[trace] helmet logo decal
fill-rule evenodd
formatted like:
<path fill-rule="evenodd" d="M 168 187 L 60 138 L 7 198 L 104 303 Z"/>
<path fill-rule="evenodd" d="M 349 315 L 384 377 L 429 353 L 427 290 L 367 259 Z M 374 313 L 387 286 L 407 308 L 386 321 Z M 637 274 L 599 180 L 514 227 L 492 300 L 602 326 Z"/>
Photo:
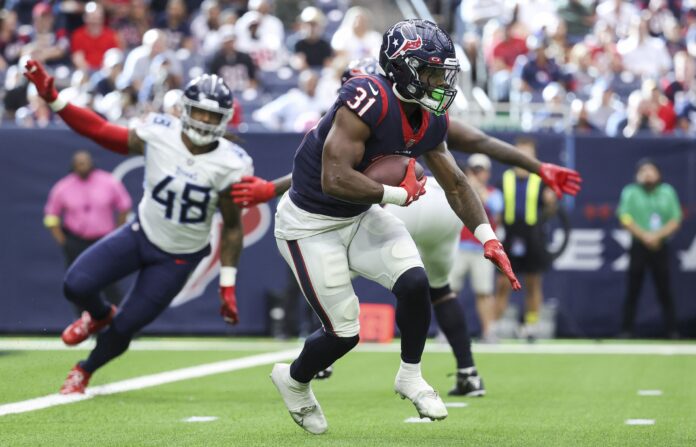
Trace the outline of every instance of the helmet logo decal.
<path fill-rule="evenodd" d="M 392 44 L 394 46 L 399 47 L 390 54 L 388 54 L 389 59 L 394 59 L 394 58 L 404 54 L 409 51 L 414 50 L 420 49 L 422 46 L 422 40 L 420 36 L 415 39 L 409 39 L 404 36 L 404 41 L 399 45 L 399 40 L 395 39 Z"/>

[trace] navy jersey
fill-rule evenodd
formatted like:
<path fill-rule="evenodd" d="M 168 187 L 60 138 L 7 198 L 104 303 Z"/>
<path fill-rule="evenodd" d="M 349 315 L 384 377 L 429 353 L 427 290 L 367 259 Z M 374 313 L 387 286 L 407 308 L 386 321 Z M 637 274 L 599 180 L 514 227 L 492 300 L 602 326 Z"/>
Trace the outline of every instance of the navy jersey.
<path fill-rule="evenodd" d="M 325 140 L 332 126 L 335 115 L 339 108 L 344 106 L 353 112 L 370 127 L 371 133 L 369 138 L 365 143 L 365 154 L 355 169 L 361 172 L 373 161 L 382 156 L 396 154 L 415 158 L 436 147 L 445 140 L 449 120 L 446 115 L 438 116 L 421 108 L 422 118 L 420 127 L 415 130 L 411 127 L 398 99 L 392 91 L 391 83 L 385 78 L 379 75 L 353 77 L 341 87 L 338 98 L 332 107 L 317 125 L 305 137 L 295 155 L 290 193 L 291 200 L 299 207 L 308 212 L 335 217 L 353 217 L 369 209 L 370 205 L 350 203 L 324 194 L 321 186 L 322 156 Z"/>

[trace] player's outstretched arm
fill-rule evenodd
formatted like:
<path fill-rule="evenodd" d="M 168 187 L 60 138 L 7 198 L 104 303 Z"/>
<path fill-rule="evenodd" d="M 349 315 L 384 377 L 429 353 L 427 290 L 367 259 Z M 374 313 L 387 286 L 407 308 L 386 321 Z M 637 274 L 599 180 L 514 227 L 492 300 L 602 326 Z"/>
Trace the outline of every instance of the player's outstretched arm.
<path fill-rule="evenodd" d="M 365 151 L 365 143 L 371 134 L 370 128 L 353 112 L 342 106 L 337 112 L 331 129 L 328 134 L 323 148 L 321 186 L 324 193 L 328 195 L 348 202 L 368 204 L 383 203 L 389 203 L 403 206 L 411 203 L 424 193 L 425 176 L 421 181 L 417 180 L 414 171 L 415 160 L 410 164 L 405 177 L 401 185 L 395 187 L 381 184 L 369 178 L 355 169 L 362 159 Z"/>
<path fill-rule="evenodd" d="M 231 193 L 234 203 L 242 208 L 246 208 L 267 202 L 272 199 L 280 196 L 290 189 L 292 174 L 288 174 L 272 181 L 268 181 L 262 178 L 254 176 L 243 176 L 240 182 L 233 184 Z"/>
<path fill-rule="evenodd" d="M 476 128 L 456 119 L 452 119 L 449 124 L 447 142 L 451 150 L 469 153 L 482 153 L 503 163 L 523 168 L 530 172 L 537 173 L 542 179 L 556 194 L 560 198 L 563 193 L 575 196 L 580 191 L 581 176 L 577 171 L 549 163 L 543 163 L 536 159 L 525 154 L 506 142 L 493 137 Z"/>
<path fill-rule="evenodd" d="M 66 124 L 78 133 L 94 141 L 107 149 L 121 154 L 136 153 L 142 154 L 144 149 L 144 143 L 133 131 L 129 132 L 128 128 L 110 123 L 91 110 L 73 105 L 60 98 L 54 84 L 54 78 L 47 73 L 41 63 L 30 59 L 25 66 L 25 77 L 36 86 L 39 96 L 47 102 L 50 108 L 60 116 Z"/>
<path fill-rule="evenodd" d="M 220 294 L 221 304 L 220 313 L 226 322 L 236 325 L 239 321 L 236 299 L 236 279 L 237 267 L 243 245 L 243 231 L 241 221 L 241 209 L 234 204 L 230 191 L 224 191 L 219 194 L 219 206 L 223 219 L 223 225 L 221 237 L 220 262 Z"/>
<path fill-rule="evenodd" d="M 478 194 L 471 187 L 466 176 L 457 165 L 452 155 L 446 147 L 445 143 L 441 143 L 438 147 L 428 152 L 424 156 L 426 163 L 445 192 L 449 203 L 453 210 L 466 226 L 484 246 L 484 256 L 496 265 L 499 270 L 508 278 L 514 290 L 519 290 L 521 286 L 512 270 L 509 259 L 491 227 Z"/>

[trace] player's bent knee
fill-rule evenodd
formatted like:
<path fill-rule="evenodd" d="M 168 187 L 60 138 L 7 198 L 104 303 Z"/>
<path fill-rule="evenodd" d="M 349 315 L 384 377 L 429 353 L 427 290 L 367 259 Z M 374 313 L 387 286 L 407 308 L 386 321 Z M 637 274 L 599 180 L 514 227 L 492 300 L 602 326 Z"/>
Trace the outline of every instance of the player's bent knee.
<path fill-rule="evenodd" d="M 428 296 L 429 284 L 425 270 L 421 267 L 414 267 L 403 273 L 396 281 L 392 291 L 396 296 L 399 299 L 410 296 Z"/>
<path fill-rule="evenodd" d="M 74 269 L 70 269 L 65 276 L 63 283 L 63 288 L 64 294 L 69 301 L 78 302 L 83 298 L 99 292 L 99 288 L 95 285 L 91 279 L 82 273 Z"/>

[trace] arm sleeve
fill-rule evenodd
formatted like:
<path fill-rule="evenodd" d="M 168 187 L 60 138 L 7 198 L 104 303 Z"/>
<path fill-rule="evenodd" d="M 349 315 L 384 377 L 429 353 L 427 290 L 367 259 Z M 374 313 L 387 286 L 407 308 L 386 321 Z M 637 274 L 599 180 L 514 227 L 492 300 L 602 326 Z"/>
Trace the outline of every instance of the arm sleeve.
<path fill-rule="evenodd" d="M 388 98 L 383 86 L 378 81 L 367 76 L 363 77 L 355 77 L 344 84 L 339 91 L 339 95 L 338 100 L 350 110 L 356 114 L 363 122 L 369 126 L 371 130 L 375 130 L 386 116 L 388 107 Z"/>

